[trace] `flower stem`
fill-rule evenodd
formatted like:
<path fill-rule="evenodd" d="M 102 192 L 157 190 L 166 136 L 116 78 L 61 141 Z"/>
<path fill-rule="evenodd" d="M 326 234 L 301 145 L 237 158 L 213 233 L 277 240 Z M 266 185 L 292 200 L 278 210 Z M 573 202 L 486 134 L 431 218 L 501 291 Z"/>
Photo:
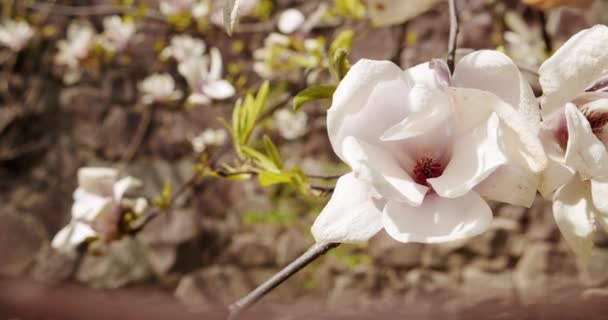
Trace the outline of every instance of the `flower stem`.
<path fill-rule="evenodd" d="M 258 301 L 275 288 L 295 274 L 303 268 L 333 248 L 339 246 L 339 243 L 316 243 L 300 256 L 247 295 L 229 306 L 230 315 L 229 316 L 229 320 L 234 320 L 238 318 L 240 314 L 252 306 Z"/>
<path fill-rule="evenodd" d="M 454 72 L 457 38 L 459 31 L 459 22 L 457 12 L 456 0 L 449 0 L 450 29 L 449 35 L 448 50 L 447 64 L 451 73 Z"/>

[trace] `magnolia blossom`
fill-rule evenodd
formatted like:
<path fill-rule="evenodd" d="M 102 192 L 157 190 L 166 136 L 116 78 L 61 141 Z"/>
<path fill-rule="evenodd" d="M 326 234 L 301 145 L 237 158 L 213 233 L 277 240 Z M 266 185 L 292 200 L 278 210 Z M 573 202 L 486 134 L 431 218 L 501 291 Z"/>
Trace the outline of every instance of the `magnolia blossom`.
<path fill-rule="evenodd" d="M 64 81 L 69 84 L 77 81 L 80 79 L 81 73 L 79 69 L 81 61 L 87 58 L 95 41 L 95 30 L 86 22 L 77 21 L 72 23 L 68 26 L 67 33 L 67 39 L 58 41 L 58 52 L 55 58 L 55 62 L 66 67 L 66 71 L 64 77 Z"/>
<path fill-rule="evenodd" d="M 275 120 L 278 130 L 282 137 L 288 140 L 293 140 L 301 137 L 305 135 L 307 131 L 307 122 L 308 118 L 306 113 L 300 111 L 298 112 L 293 112 L 286 109 L 282 109 L 275 112 L 274 115 Z"/>
<path fill-rule="evenodd" d="M 15 52 L 19 52 L 26 47 L 30 40 L 34 35 L 34 31 L 30 25 L 25 21 L 20 21 L 6 20 L 0 27 L 0 44 L 1 44 L 9 48 Z"/>
<path fill-rule="evenodd" d="M 158 74 L 158 73 L 149 76 L 142 81 L 139 86 L 139 89 L 142 93 L 142 101 L 144 104 L 161 103 L 166 103 L 181 99 L 183 93 L 175 88 L 175 82 L 173 78 L 170 74 L 164 73 Z"/>
<path fill-rule="evenodd" d="M 200 57 L 205 53 L 206 47 L 204 41 L 194 38 L 189 35 L 183 34 L 185 35 L 177 35 L 172 37 L 170 41 L 170 45 L 163 49 L 160 56 L 166 59 L 171 58 L 175 59 L 179 64 L 191 58 L 195 58 Z"/>
<path fill-rule="evenodd" d="M 279 31 L 285 34 L 290 34 L 298 30 L 304 23 L 306 19 L 302 12 L 296 9 L 290 8 L 281 13 L 278 22 L 278 27 Z"/>
<path fill-rule="evenodd" d="M 434 243 L 467 238 L 483 232 L 490 224 L 492 213 L 484 198 L 529 206 L 535 197 L 539 174 L 545 168 L 546 159 L 538 137 L 539 121 L 538 107 L 531 89 L 520 74 L 516 65 L 507 57 L 499 52 L 485 50 L 467 55 L 458 62 L 452 77 L 443 61 L 436 60 L 403 71 L 392 62 L 361 60 L 354 65 L 336 89 L 327 117 L 329 139 L 336 154 L 351 167 L 353 171 L 339 178 L 332 197 L 313 225 L 312 232 L 317 242 L 357 242 L 367 240 L 383 228 L 393 238 L 402 242 Z"/>
<path fill-rule="evenodd" d="M 185 13 L 189 13 L 196 18 L 200 18 L 205 16 L 209 14 L 209 1 L 203 0 L 161 0 L 159 5 L 161 13 L 166 16 L 173 16 Z"/>
<path fill-rule="evenodd" d="M 186 79 L 192 92 L 188 97 L 187 102 L 194 105 L 205 105 L 210 103 L 212 99 L 221 100 L 232 97 L 235 93 L 235 89 L 228 81 L 221 78 L 222 70 L 222 60 L 220 52 L 217 48 L 210 49 L 210 56 L 204 56 L 196 58 L 192 58 L 182 63 L 178 66 L 178 70 L 182 76 Z"/>
<path fill-rule="evenodd" d="M 416 0 L 365 0 L 368 6 L 368 10 L 372 21 L 376 26 L 382 26 L 400 24 L 409 20 L 429 10 L 442 1 L 443 0 L 426 0 L 422 1 Z"/>
<path fill-rule="evenodd" d="M 191 140 L 194 151 L 198 153 L 202 153 L 209 146 L 216 146 L 224 144 L 228 137 L 226 130 L 222 129 L 215 129 L 209 128 L 204 131 L 200 134 Z"/>
<path fill-rule="evenodd" d="M 103 19 L 104 31 L 100 38 L 102 45 L 112 51 L 122 51 L 127 47 L 135 34 L 136 30 L 135 24 L 131 21 L 126 21 L 119 16 L 110 16 Z"/>
<path fill-rule="evenodd" d="M 556 222 L 566 241 L 583 262 L 587 262 L 592 252 L 594 230 L 600 225 L 606 228 L 608 224 L 608 154 L 607 150 L 608 132 L 604 129 L 608 121 L 608 51 L 608 26 L 598 25 L 592 28 L 579 32 L 570 39 L 548 60 L 539 69 L 540 81 L 544 94 L 541 101 L 544 124 L 541 131 L 541 136 L 549 161 L 548 166 L 543 175 L 539 190 L 544 196 L 553 198 L 553 211 Z"/>
<path fill-rule="evenodd" d="M 62 251 L 70 252 L 78 245 L 89 238 L 98 237 L 110 239 L 119 235 L 119 224 L 123 214 L 127 209 L 140 214 L 147 205 L 146 201 L 142 198 L 132 201 L 123 198 L 126 192 L 142 184 L 139 180 L 129 177 L 118 180 L 118 171 L 110 168 L 85 167 L 78 170 L 78 187 L 73 194 L 74 202 L 71 212 L 72 218 L 69 224 L 58 232 L 53 239 L 51 244 L 55 248 Z"/>

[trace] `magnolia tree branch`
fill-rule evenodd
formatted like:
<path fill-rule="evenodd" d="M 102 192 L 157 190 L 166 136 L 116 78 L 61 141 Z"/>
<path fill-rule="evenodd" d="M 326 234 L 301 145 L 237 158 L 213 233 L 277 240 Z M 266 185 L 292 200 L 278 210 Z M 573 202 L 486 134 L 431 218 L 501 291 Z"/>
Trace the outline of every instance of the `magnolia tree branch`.
<path fill-rule="evenodd" d="M 298 272 L 300 270 L 333 248 L 337 247 L 340 243 L 330 243 L 324 244 L 316 243 L 304 253 L 288 265 L 250 293 L 244 297 L 229 306 L 229 320 L 234 320 L 238 318 L 240 314 L 252 306 L 258 301 L 275 288 Z"/>
<path fill-rule="evenodd" d="M 450 29 L 449 35 L 448 50 L 447 64 L 451 73 L 453 73 L 455 64 L 455 58 L 457 43 L 457 38 L 459 31 L 459 22 L 457 12 L 456 0 L 449 0 Z"/>

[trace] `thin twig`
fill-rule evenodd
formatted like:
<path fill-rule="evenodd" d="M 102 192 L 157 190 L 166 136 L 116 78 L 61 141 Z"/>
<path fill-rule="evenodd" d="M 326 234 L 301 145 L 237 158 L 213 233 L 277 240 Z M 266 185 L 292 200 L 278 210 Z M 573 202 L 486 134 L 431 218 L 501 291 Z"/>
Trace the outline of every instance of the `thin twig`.
<path fill-rule="evenodd" d="M 234 320 L 238 318 L 240 314 L 249 308 L 275 288 L 298 272 L 300 270 L 333 248 L 337 247 L 340 243 L 330 243 L 324 244 L 316 243 L 304 253 L 284 268 L 244 297 L 229 306 L 230 315 L 228 320 Z"/>
<path fill-rule="evenodd" d="M 139 123 L 134 136 L 127 150 L 124 154 L 121 160 L 123 166 L 126 167 L 131 161 L 134 157 L 142 143 L 146 134 L 151 124 L 154 112 L 154 105 L 145 106 L 142 112 L 142 116 Z"/>
<path fill-rule="evenodd" d="M 459 31 L 459 23 L 457 11 L 456 0 L 449 0 L 450 29 L 449 36 L 448 51 L 447 64 L 451 73 L 453 73 L 455 64 L 455 58 L 457 43 L 457 38 Z"/>

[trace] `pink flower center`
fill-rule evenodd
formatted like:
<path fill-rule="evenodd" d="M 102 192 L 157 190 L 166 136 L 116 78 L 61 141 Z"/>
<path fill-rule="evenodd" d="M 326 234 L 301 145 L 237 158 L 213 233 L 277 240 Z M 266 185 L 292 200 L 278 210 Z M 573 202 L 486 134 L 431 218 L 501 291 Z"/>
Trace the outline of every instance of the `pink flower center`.
<path fill-rule="evenodd" d="M 416 183 L 423 185 L 428 186 L 427 179 L 438 177 L 442 175 L 444 169 L 441 163 L 432 157 L 428 155 L 423 155 L 417 162 L 414 167 L 413 172 L 413 177 Z"/>
<path fill-rule="evenodd" d="M 584 114 L 589 122 L 589 123 L 592 130 L 595 135 L 600 135 L 608 122 L 608 113 L 602 112 L 588 112 Z"/>

